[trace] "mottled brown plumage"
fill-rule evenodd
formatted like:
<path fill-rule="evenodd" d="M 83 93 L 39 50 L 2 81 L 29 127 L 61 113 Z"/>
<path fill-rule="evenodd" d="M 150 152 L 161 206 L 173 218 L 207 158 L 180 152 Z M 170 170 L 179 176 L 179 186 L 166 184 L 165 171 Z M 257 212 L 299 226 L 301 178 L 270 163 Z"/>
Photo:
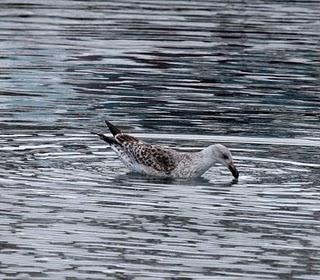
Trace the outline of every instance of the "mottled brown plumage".
<path fill-rule="evenodd" d="M 116 135 L 115 138 L 118 142 L 122 144 L 123 143 L 136 143 L 141 141 L 136 138 L 127 134 L 120 133 Z"/>
<path fill-rule="evenodd" d="M 167 173 L 173 170 L 176 166 L 171 154 L 169 150 L 145 143 L 132 136 L 125 134 L 120 133 L 115 136 L 116 141 L 121 145 L 125 153 L 129 154 L 131 159 L 139 164 L 152 168 L 158 171 Z"/>
<path fill-rule="evenodd" d="M 114 137 L 114 138 L 107 137 L 102 134 L 101 138 L 110 144 L 110 145 L 117 153 L 122 159 L 125 158 L 124 162 L 129 168 L 133 169 L 134 166 L 138 164 L 145 166 L 159 172 L 163 172 L 168 175 L 176 166 L 173 156 L 169 149 L 163 148 L 158 146 L 145 143 L 135 137 L 121 132 L 121 130 L 116 127 L 108 121 L 104 121 L 110 130 Z"/>
<path fill-rule="evenodd" d="M 116 127 L 108 121 L 105 121 L 113 136 L 113 138 L 100 133 L 96 133 L 100 138 L 107 142 L 110 146 L 118 155 L 124 164 L 131 170 L 137 172 L 151 175 L 177 177 L 192 177 L 199 176 L 211 167 L 216 162 L 224 163 L 231 171 L 235 178 L 238 178 L 238 172 L 234 166 L 232 161 L 232 157 L 230 151 L 222 145 L 212 145 L 197 153 L 193 153 L 179 152 L 172 149 L 156 145 L 147 144 L 135 137 L 123 133 Z"/>

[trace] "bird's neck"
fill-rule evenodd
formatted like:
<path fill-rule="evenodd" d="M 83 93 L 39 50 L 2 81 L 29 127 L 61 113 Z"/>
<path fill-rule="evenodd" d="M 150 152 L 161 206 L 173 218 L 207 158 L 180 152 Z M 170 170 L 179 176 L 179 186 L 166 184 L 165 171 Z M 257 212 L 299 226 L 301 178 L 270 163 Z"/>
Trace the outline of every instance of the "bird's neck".
<path fill-rule="evenodd" d="M 202 173 L 203 173 L 213 166 L 217 161 L 214 152 L 214 147 L 212 146 L 208 146 L 210 147 L 205 148 L 198 153 L 198 161 L 197 168 L 201 174 Z"/>

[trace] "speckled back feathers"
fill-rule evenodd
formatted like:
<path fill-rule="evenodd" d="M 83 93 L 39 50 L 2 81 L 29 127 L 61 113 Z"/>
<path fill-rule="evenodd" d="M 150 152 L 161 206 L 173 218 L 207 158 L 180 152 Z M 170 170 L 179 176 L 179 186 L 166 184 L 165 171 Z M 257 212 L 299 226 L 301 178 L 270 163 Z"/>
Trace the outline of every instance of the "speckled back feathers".
<path fill-rule="evenodd" d="M 177 165 L 174 159 L 173 152 L 169 149 L 163 148 L 159 146 L 145 143 L 133 136 L 123 133 L 117 128 L 109 122 L 105 121 L 107 125 L 114 137 L 115 142 L 110 145 L 112 149 L 116 152 L 129 169 L 137 169 L 136 166 L 141 164 L 140 169 L 143 169 L 143 167 L 149 168 L 159 172 L 163 172 L 167 175 L 173 170 L 175 169 Z"/>

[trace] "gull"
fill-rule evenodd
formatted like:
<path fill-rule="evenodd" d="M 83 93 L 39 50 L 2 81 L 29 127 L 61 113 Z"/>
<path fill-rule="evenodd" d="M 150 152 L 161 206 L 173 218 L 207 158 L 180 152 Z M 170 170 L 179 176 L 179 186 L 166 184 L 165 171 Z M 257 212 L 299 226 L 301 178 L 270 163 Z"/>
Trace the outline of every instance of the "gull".
<path fill-rule="evenodd" d="M 211 145 L 198 152 L 182 152 L 169 148 L 158 145 L 150 144 L 144 142 L 135 137 L 124 133 L 110 122 L 105 120 L 106 124 L 113 136 L 113 138 L 102 133 L 92 133 L 97 135 L 109 145 L 128 169 L 134 172 L 155 176 L 177 178 L 191 178 L 200 176 L 217 163 L 223 164 L 229 169 L 236 180 L 238 179 L 239 173 L 234 164 L 231 153 L 228 148 L 220 144 Z"/>

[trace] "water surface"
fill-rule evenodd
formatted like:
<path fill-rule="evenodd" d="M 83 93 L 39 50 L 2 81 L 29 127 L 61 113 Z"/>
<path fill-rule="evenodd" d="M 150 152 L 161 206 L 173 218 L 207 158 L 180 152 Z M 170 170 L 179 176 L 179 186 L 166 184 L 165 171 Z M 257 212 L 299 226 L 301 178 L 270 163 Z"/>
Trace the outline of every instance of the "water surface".
<path fill-rule="evenodd" d="M 0 1 L 0 182 L 1 186 L 0 271 L 3 279 L 128 279 L 132 280 L 159 279 L 300 279 L 311 280 L 320 278 L 320 217 L 319 190 L 320 186 L 319 73 L 320 7 L 317 1 L 203 1 L 53 1 Z M 89 131 L 107 131 L 103 123 L 104 119 L 112 120 L 124 130 L 147 141 L 188 150 L 198 150 L 213 143 L 223 143 L 231 149 L 240 173 L 239 183 L 233 183 L 229 171 L 220 166 L 213 167 L 201 178 L 190 180 L 166 180 L 129 174 L 109 148 Z"/>

